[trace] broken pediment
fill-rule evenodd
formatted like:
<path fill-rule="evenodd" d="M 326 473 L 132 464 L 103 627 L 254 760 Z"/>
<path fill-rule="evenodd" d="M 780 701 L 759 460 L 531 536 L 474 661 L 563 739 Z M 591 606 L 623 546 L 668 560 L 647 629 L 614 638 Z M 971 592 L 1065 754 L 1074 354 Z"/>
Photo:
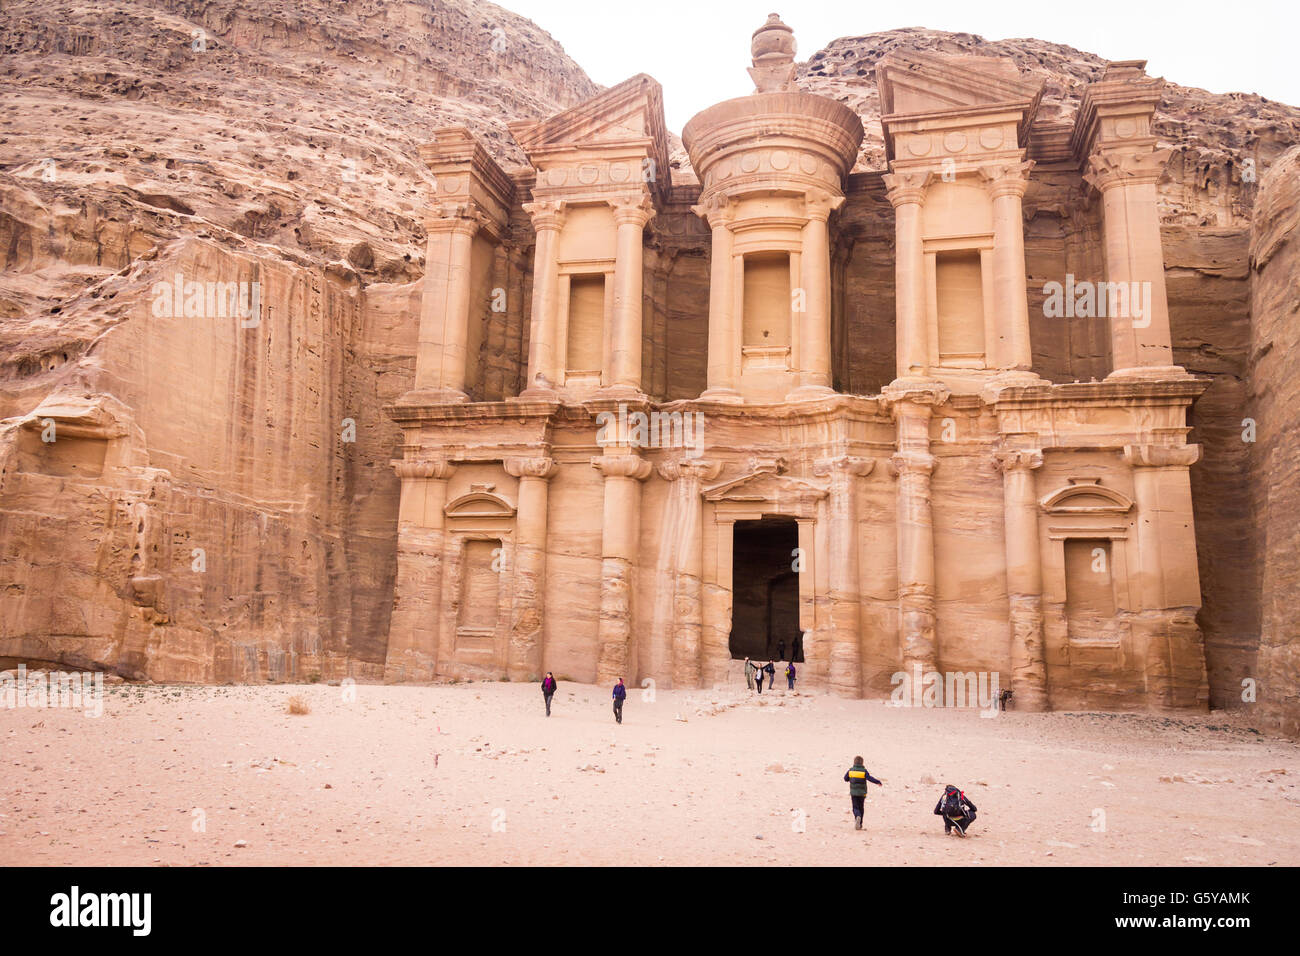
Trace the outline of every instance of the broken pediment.
<path fill-rule="evenodd" d="M 654 79 L 645 74 L 639 74 L 565 111 L 538 122 L 509 123 L 510 132 L 535 165 L 540 165 L 539 158 L 548 154 L 578 150 L 587 151 L 604 146 L 643 145 L 647 156 L 654 160 L 658 170 L 668 170 L 667 134 L 663 111 L 662 88 Z"/>
<path fill-rule="evenodd" d="M 514 507 L 505 499 L 487 490 L 475 489 L 447 503 L 444 512 L 448 518 L 492 519 L 499 518 L 512 518 L 515 513 Z"/>
<path fill-rule="evenodd" d="M 1017 107 L 1032 117 L 1042 93 L 1042 82 L 1024 77 L 1011 59 L 1002 57 L 944 55 L 918 52 L 891 53 L 876 66 L 883 116 L 913 115 L 994 107 Z"/>

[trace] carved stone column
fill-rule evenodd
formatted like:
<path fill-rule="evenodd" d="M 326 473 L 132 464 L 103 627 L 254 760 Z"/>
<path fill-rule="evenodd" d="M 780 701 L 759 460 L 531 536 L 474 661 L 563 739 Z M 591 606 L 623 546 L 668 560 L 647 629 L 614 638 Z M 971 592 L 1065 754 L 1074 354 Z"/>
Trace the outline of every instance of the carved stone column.
<path fill-rule="evenodd" d="M 857 698 L 862 694 L 860 597 L 857 508 L 857 478 L 869 474 L 874 465 L 874 459 L 846 456 L 819 460 L 814 467 L 814 474 L 831 477 L 828 504 L 829 567 L 827 619 L 830 639 L 829 682 L 832 692 L 842 697 Z"/>
<path fill-rule="evenodd" d="M 534 262 L 532 308 L 527 378 L 521 397 L 551 398 L 560 380 L 563 357 L 559 355 L 559 313 L 558 240 L 565 216 L 565 202 L 561 200 L 526 203 L 522 208 L 531 215 L 536 235 Z"/>
<path fill-rule="evenodd" d="M 465 389 L 468 350 L 472 240 L 481 222 L 469 203 L 436 207 L 426 221 L 427 237 L 426 267 L 422 297 L 414 390 L 428 395 L 430 402 L 463 402 L 468 400 Z"/>
<path fill-rule="evenodd" d="M 682 510 L 680 536 L 676 542 L 677 560 L 673 575 L 672 685 L 674 689 L 701 687 L 703 603 L 702 577 L 703 563 L 703 511 L 702 484 L 717 476 L 721 466 L 719 462 L 696 459 L 677 459 L 660 463 L 659 470 L 661 477 L 674 483 L 673 492 Z"/>
<path fill-rule="evenodd" d="M 1130 445 L 1123 452 L 1133 471 L 1137 523 L 1138 613 L 1132 625 L 1135 636 L 1145 640 L 1144 662 L 1147 691 L 1151 703 L 1158 708 L 1174 709 L 1208 705 L 1208 685 L 1202 636 L 1194 618 L 1201 603 L 1188 468 L 1200 458 L 1200 445 Z"/>
<path fill-rule="evenodd" d="M 605 370 L 605 385 L 640 392 L 642 383 L 643 257 L 643 231 L 646 224 L 656 213 L 648 194 L 634 199 L 611 201 L 617 230 L 614 288 L 611 367 Z"/>
<path fill-rule="evenodd" d="M 548 483 L 559 468 L 550 457 L 507 457 L 503 463 L 506 472 L 519 479 L 516 519 L 513 579 L 513 601 L 507 659 L 507 674 L 512 681 L 540 680 L 544 653 L 544 600 L 548 515 Z"/>
<path fill-rule="evenodd" d="M 598 631 L 597 683 L 611 683 L 621 677 L 636 679 L 630 671 L 629 651 L 632 628 L 633 575 L 639 541 L 640 482 L 648 477 L 652 468 L 651 463 L 633 454 L 608 454 L 592 459 L 592 464 L 604 477 L 604 498 L 601 579 L 601 598 Z"/>
<path fill-rule="evenodd" d="M 1102 194 L 1106 277 L 1115 295 L 1106 295 L 1111 333 L 1113 370 L 1109 377 L 1128 378 L 1186 376 L 1184 371 L 1173 363 L 1156 185 L 1172 151 L 1142 146 L 1109 150 L 1090 155 L 1085 179 Z"/>
<path fill-rule="evenodd" d="M 936 384 L 909 386 L 889 385 L 881 392 L 892 409 L 897 428 L 898 451 L 890 460 L 890 473 L 898 478 L 898 574 L 902 661 L 904 669 L 910 673 L 919 665 L 923 673 L 937 669 L 936 600 L 932 501 L 930 479 L 937 460 L 929 453 L 929 426 L 934 408 L 948 401 L 948 389 Z"/>
<path fill-rule="evenodd" d="M 806 196 L 805 209 L 809 218 L 801 233 L 800 280 L 803 291 L 804 312 L 799 317 L 799 386 L 789 398 L 794 400 L 833 394 L 831 371 L 831 283 L 828 220 L 832 211 L 839 208 L 845 201 L 843 196 L 833 197 L 824 192 L 810 191 Z"/>
<path fill-rule="evenodd" d="M 440 631 L 444 514 L 448 480 L 456 468 L 445 460 L 416 458 L 392 462 L 402 484 L 400 504 L 396 576 L 385 666 L 385 679 L 390 680 L 431 680 L 436 673 Z"/>
<path fill-rule="evenodd" d="M 734 238 L 730 226 L 734 216 L 734 205 L 724 198 L 715 198 L 706 205 L 692 207 L 692 211 L 707 220 L 712 230 L 707 369 L 707 387 L 701 399 L 739 403 L 742 399 L 738 390 L 740 369 L 740 316 L 735 314 L 735 267 L 733 261 Z"/>
<path fill-rule="evenodd" d="M 922 213 L 926 188 L 932 177 L 932 173 L 908 172 L 883 176 L 896 217 L 896 355 L 897 378 L 903 380 L 926 379 L 929 369 L 925 267 L 922 227 Z"/>
<path fill-rule="evenodd" d="M 998 369 L 1031 372 L 1033 363 L 1029 324 L 1022 198 L 1028 184 L 1028 174 L 1034 165 L 1033 161 L 981 167 L 980 171 L 992 201 L 994 234 L 993 262 L 994 304 L 998 336 L 995 355 L 989 356 Z"/>
<path fill-rule="evenodd" d="M 1037 450 L 1003 449 L 996 453 L 996 459 L 1003 474 L 1005 538 L 1011 643 L 1010 655 L 1012 670 L 1010 687 L 1014 692 L 1016 709 L 1040 711 L 1049 709 L 1043 623 L 1041 554 L 1038 525 L 1038 506 L 1033 472 L 1043 464 L 1043 455 Z"/>

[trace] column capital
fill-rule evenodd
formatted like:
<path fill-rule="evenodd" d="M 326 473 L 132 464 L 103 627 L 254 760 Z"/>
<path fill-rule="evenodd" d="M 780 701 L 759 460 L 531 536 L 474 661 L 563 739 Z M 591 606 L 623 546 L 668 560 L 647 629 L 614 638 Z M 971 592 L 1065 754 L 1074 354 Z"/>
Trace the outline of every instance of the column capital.
<path fill-rule="evenodd" d="M 881 398 L 892 410 L 901 403 L 939 407 L 947 402 L 951 394 L 949 389 L 941 383 L 936 382 L 895 380 L 881 390 Z"/>
<path fill-rule="evenodd" d="M 1007 196 L 1022 197 L 1028 184 L 1030 172 L 1035 165 L 1035 161 L 1029 161 L 992 164 L 979 167 L 978 172 L 993 200 Z"/>
<path fill-rule="evenodd" d="M 721 470 L 721 462 L 714 460 L 702 459 L 676 458 L 661 462 L 657 467 L 659 475 L 666 480 L 671 481 L 684 480 L 709 481 L 715 478 Z"/>
<path fill-rule="evenodd" d="M 1146 445 L 1126 445 L 1123 452 L 1125 460 L 1132 466 L 1154 468 L 1165 467 L 1188 467 L 1200 460 L 1201 446 L 1197 444 L 1175 445 L 1166 445 L 1146 444 Z"/>
<path fill-rule="evenodd" d="M 444 480 L 450 478 L 456 469 L 454 465 L 442 458 L 417 458 L 396 460 L 390 462 L 399 478 L 404 480 L 413 479 L 429 479 Z"/>
<path fill-rule="evenodd" d="M 554 459 L 549 457 L 518 457 L 512 456 L 504 458 L 503 463 L 504 470 L 510 475 L 517 478 L 539 478 L 543 480 L 548 480 L 558 472 L 558 465 Z"/>
<path fill-rule="evenodd" d="M 926 186 L 933 180 L 933 171 L 907 171 L 883 175 L 882 179 L 886 187 L 889 200 L 895 209 L 910 203 L 920 205 L 924 204 Z"/>
<path fill-rule="evenodd" d="M 874 458 L 844 455 L 834 457 L 822 458 L 815 461 L 813 469 L 813 473 L 818 476 L 832 475 L 836 472 L 841 472 L 850 476 L 863 477 L 871 473 L 876 462 Z"/>
<path fill-rule="evenodd" d="M 1083 178 L 1094 188 L 1103 193 L 1116 185 L 1125 184 L 1139 185 L 1157 183 L 1173 151 L 1169 148 L 1154 150 L 1143 148 L 1117 148 L 1096 153 L 1088 158 L 1088 169 Z"/>
<path fill-rule="evenodd" d="M 638 481 L 643 481 L 648 478 L 652 470 L 652 464 L 636 455 L 609 455 L 592 458 L 591 465 L 607 479 L 617 477 L 634 479 Z"/>
<path fill-rule="evenodd" d="M 708 222 L 711 229 L 716 229 L 728 225 L 734 220 L 737 204 L 735 200 L 728 196 L 721 194 L 715 194 L 705 201 L 691 207 L 691 211 Z"/>
<path fill-rule="evenodd" d="M 606 201 L 612 209 L 616 225 L 632 224 L 643 228 L 649 220 L 655 216 L 657 211 L 650 196 L 646 192 L 633 196 L 611 198 Z"/>
<path fill-rule="evenodd" d="M 472 236 L 481 227 L 488 223 L 488 217 L 472 202 L 435 203 L 429 207 L 425 220 L 426 231 L 430 233 L 443 232 Z"/>
<path fill-rule="evenodd" d="M 840 208 L 845 202 L 845 197 L 832 195 L 824 190 L 810 189 L 805 192 L 805 213 L 810 220 L 825 222 L 829 219 L 830 214 Z"/>
<path fill-rule="evenodd" d="M 522 204 L 522 208 L 530 216 L 535 231 L 553 230 L 557 231 L 562 228 L 567 211 L 567 200 L 546 200 L 526 203 Z"/>
<path fill-rule="evenodd" d="M 889 471 L 892 477 L 902 477 L 908 475 L 922 475 L 929 476 L 937 465 L 937 459 L 928 453 L 916 451 L 896 452 L 889 460 Z"/>
<path fill-rule="evenodd" d="M 994 451 L 994 456 L 997 467 L 1005 473 L 1013 472 L 1018 470 L 1031 471 L 1042 466 L 1044 461 L 1042 452 L 1038 449 L 1021 449 L 1005 448 Z"/>

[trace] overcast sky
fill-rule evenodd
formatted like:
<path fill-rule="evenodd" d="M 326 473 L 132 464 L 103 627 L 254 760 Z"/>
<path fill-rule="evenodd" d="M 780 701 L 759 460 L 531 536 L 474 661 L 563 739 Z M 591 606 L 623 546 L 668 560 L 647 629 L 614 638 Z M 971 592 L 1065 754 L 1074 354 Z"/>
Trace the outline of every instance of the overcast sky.
<path fill-rule="evenodd" d="M 750 35 L 774 11 L 795 30 L 801 62 L 836 38 L 911 26 L 977 34 L 988 40 L 1029 37 L 1063 44 L 1113 60 L 1148 59 L 1148 73 L 1218 93 L 1242 90 L 1300 106 L 1300 0 L 1183 0 L 1177 3 L 1142 0 L 984 0 L 923 0 L 886 3 L 879 0 L 760 0 L 496 0 L 500 5 L 528 17 L 553 36 L 596 83 L 608 86 L 644 71 L 663 84 L 668 126 L 676 133 L 693 114 L 715 102 L 753 91 L 747 75 Z"/>

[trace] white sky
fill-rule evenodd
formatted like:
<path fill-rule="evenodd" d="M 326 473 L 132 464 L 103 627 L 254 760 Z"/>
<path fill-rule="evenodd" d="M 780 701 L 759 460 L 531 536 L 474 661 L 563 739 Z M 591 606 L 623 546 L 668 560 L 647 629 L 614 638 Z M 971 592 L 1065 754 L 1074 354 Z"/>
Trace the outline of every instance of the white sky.
<path fill-rule="evenodd" d="M 495 0 L 498 4 L 529 18 L 553 36 L 596 83 L 609 86 L 638 73 L 648 73 L 663 85 L 668 126 L 677 134 L 693 114 L 713 103 L 753 91 L 747 75 L 750 35 L 774 11 L 794 30 L 801 62 L 834 39 L 911 26 L 977 34 L 989 40 L 1028 37 L 1068 45 L 1112 60 L 1147 59 L 1149 74 L 1216 93 L 1242 91 L 1300 106 L 1300 0 L 1163 0 L 926 0 L 922 2 L 863 0 L 585 0 Z"/>

